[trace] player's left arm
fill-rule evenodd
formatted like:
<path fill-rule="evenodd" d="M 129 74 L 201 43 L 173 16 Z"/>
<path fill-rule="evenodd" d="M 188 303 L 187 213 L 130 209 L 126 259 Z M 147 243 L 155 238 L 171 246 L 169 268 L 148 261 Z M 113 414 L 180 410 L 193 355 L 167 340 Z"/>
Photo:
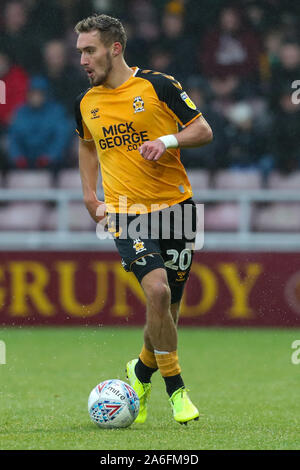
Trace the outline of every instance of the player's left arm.
<path fill-rule="evenodd" d="M 147 141 L 142 144 L 139 150 L 144 159 L 157 161 L 163 155 L 168 148 L 187 147 L 199 147 L 207 144 L 212 141 L 213 137 L 212 129 L 203 116 L 201 112 L 183 90 L 180 83 L 173 77 L 163 74 L 158 74 L 154 73 L 151 78 L 153 86 L 162 105 L 163 109 L 167 112 L 180 124 L 183 129 L 175 134 L 163 135 L 152 141 Z"/>
<path fill-rule="evenodd" d="M 213 132 L 210 126 L 203 116 L 202 114 L 190 124 L 182 130 L 174 135 L 178 142 L 178 146 L 182 148 L 191 147 L 199 147 L 205 145 L 209 143 L 213 140 Z"/>
<path fill-rule="evenodd" d="M 178 133 L 168 136 L 164 136 L 153 141 L 145 141 L 139 149 L 142 156 L 147 160 L 157 161 L 165 152 L 167 148 L 174 148 L 178 147 L 182 148 L 191 147 L 199 147 L 207 144 L 211 142 L 213 138 L 213 133 L 211 127 L 202 115 L 201 115 L 190 124 Z"/>

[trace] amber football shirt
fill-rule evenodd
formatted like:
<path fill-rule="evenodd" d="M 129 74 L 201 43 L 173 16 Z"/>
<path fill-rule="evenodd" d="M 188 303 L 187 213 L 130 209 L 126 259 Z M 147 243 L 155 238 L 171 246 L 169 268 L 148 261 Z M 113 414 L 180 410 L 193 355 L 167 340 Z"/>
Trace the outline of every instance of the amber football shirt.
<path fill-rule="evenodd" d="M 181 162 L 179 149 L 168 149 L 157 162 L 145 160 L 137 150 L 144 141 L 154 140 L 163 135 L 178 133 L 178 124 L 184 127 L 200 116 L 200 112 L 182 89 L 180 83 L 170 76 L 158 72 L 133 68 L 134 74 L 118 88 L 110 89 L 103 86 L 95 86 L 80 95 L 76 101 L 75 111 L 77 126 L 76 130 L 81 139 L 95 142 L 100 163 L 105 200 L 108 207 L 112 205 L 115 211 L 123 213 L 135 213 L 138 207 L 141 213 L 150 212 L 162 204 L 173 205 L 191 197 L 192 191 L 186 172 Z"/>

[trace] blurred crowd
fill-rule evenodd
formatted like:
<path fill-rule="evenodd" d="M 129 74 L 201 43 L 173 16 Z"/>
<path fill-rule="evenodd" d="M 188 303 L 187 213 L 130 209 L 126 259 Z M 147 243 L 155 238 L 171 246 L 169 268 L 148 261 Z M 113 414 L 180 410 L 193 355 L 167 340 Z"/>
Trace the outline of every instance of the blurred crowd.
<path fill-rule="evenodd" d="M 214 141 L 203 148 L 182 150 L 182 160 L 186 168 L 203 168 L 213 171 L 224 168 L 257 168 L 265 177 L 274 168 L 285 174 L 300 168 L 300 95 L 292 84 L 298 79 L 300 88 L 300 3 L 292 0 L 241 0 L 237 2 L 219 0 L 1 0 L 0 23 L 0 80 L 6 84 L 6 104 L 0 104 L 0 164 L 2 172 L 12 168 L 49 168 L 54 171 L 76 166 L 77 142 L 73 112 L 75 97 L 90 85 L 79 66 L 80 60 L 75 48 L 76 38 L 73 28 L 77 21 L 95 12 L 117 16 L 124 24 L 128 37 L 125 59 L 129 65 L 160 71 L 172 75 L 179 81 L 210 124 L 214 132 Z"/>

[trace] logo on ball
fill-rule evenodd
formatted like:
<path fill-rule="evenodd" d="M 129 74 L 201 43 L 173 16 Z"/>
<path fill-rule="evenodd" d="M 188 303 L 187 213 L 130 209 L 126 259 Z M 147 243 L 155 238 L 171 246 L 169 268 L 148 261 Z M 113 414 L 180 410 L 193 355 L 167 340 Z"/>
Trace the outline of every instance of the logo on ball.
<path fill-rule="evenodd" d="M 138 415 L 139 409 L 139 400 L 137 394 L 131 386 L 120 380 L 116 379 L 112 379 L 99 383 L 91 392 L 88 401 L 88 410 L 92 421 L 101 428 L 124 428 L 130 426 Z"/>

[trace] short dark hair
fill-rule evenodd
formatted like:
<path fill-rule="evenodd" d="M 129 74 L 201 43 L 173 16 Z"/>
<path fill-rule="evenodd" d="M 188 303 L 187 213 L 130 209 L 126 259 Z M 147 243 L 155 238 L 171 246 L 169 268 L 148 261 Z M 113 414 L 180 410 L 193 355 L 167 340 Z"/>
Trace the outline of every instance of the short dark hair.
<path fill-rule="evenodd" d="M 103 14 L 95 14 L 82 20 L 77 23 L 74 29 L 77 34 L 93 31 L 99 31 L 101 40 L 106 47 L 111 46 L 114 42 L 118 42 L 122 45 L 123 53 L 126 46 L 127 38 L 125 30 L 120 20 L 116 18 Z"/>

